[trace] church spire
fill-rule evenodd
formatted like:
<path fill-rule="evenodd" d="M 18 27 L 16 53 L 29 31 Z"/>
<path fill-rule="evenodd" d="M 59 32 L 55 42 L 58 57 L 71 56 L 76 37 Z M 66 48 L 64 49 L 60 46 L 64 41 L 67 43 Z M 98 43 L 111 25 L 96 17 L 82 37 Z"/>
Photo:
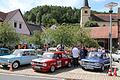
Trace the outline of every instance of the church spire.
<path fill-rule="evenodd" d="M 88 7 L 89 8 L 88 0 L 84 0 L 84 6 L 82 7 Z"/>

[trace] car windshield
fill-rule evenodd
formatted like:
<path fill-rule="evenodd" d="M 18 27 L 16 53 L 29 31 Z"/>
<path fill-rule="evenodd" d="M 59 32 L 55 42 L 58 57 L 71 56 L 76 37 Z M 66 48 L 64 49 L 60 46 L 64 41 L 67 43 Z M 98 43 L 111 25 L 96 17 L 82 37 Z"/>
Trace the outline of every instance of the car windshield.
<path fill-rule="evenodd" d="M 9 50 L 0 50 L 0 53 L 9 53 Z"/>
<path fill-rule="evenodd" d="M 17 55 L 15 56 L 20 55 L 21 51 L 19 50 L 15 50 L 12 54 L 13 55 Z"/>
<path fill-rule="evenodd" d="M 42 57 L 45 59 L 52 59 L 54 55 L 54 53 L 44 53 Z"/>
<path fill-rule="evenodd" d="M 97 52 L 89 52 L 88 54 L 88 58 L 101 58 L 101 54 Z"/>

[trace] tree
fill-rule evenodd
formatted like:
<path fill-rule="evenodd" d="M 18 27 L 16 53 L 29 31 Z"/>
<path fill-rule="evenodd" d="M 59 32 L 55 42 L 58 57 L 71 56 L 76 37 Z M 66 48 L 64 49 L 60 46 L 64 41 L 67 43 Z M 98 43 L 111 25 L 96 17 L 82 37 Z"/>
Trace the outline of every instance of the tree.
<path fill-rule="evenodd" d="M 96 21 L 87 21 L 84 26 L 87 27 L 99 27 L 99 26 Z"/>
<path fill-rule="evenodd" d="M 18 35 L 15 31 L 13 27 L 7 23 L 1 23 L 0 26 L 0 43 L 6 47 L 10 46 L 14 44 L 14 45 L 18 43 L 20 39 L 18 36 Z"/>
<path fill-rule="evenodd" d="M 36 45 L 41 45 L 41 32 L 39 31 L 35 31 L 34 30 L 33 35 L 30 39 L 31 39 L 30 42 Z"/>
<path fill-rule="evenodd" d="M 41 24 L 41 21 L 42 13 L 39 11 L 36 16 L 36 24 Z"/>
<path fill-rule="evenodd" d="M 47 30 L 46 33 L 48 34 L 47 37 L 50 36 L 50 40 L 53 40 L 57 46 L 57 44 L 63 44 L 67 46 L 73 46 L 75 44 L 80 44 L 81 45 L 90 47 L 93 46 L 93 47 L 98 45 L 96 41 L 91 38 L 89 34 L 89 30 L 85 28 L 82 28 L 78 26 L 73 26 L 65 25 L 61 25 L 63 26 L 59 26 L 56 30 L 52 30 L 48 32 Z M 92 44 L 90 43 L 94 43 L 94 45 Z"/>
<path fill-rule="evenodd" d="M 36 23 L 36 15 L 35 14 L 31 12 L 29 16 L 28 17 L 28 21 L 34 23 Z"/>
<path fill-rule="evenodd" d="M 90 37 L 89 32 L 89 30 L 88 29 L 79 27 L 80 26 L 72 25 L 71 26 L 69 25 L 64 24 L 59 26 L 55 29 L 48 28 L 44 30 L 41 34 L 41 43 L 47 43 L 47 44 L 49 43 L 51 45 L 57 45 L 59 44 L 64 45 L 69 47 L 74 45 L 75 44 L 79 44 L 84 46 L 93 47 L 97 46 L 98 45 L 96 41 Z"/>
<path fill-rule="evenodd" d="M 42 22 L 45 26 L 50 27 L 52 25 L 57 23 L 57 21 L 53 18 L 51 14 L 44 14 L 42 17 Z"/>

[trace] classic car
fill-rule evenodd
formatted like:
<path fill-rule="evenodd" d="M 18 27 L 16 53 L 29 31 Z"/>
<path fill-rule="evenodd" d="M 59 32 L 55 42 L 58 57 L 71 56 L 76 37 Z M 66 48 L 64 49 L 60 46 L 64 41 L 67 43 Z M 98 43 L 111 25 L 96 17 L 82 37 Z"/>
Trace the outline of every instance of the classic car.
<path fill-rule="evenodd" d="M 106 70 L 105 69 L 105 67 L 109 67 L 110 65 L 110 58 L 108 54 L 109 53 L 99 52 L 89 52 L 87 57 L 85 59 L 81 59 L 81 65 L 83 69 L 93 69 L 91 70 L 96 69 L 100 69 L 102 71 Z"/>
<path fill-rule="evenodd" d="M 66 52 L 61 52 L 55 51 L 57 52 L 45 52 L 42 57 L 43 58 L 40 58 L 32 60 L 31 64 L 33 69 L 33 70 L 37 71 L 41 71 L 45 72 L 49 71 L 53 72 L 58 68 L 66 66 L 71 67 L 71 58 L 68 57 L 65 53 Z"/>
<path fill-rule="evenodd" d="M 112 54 L 113 61 L 115 61 L 120 62 L 120 50 L 117 50 L 116 52 Z"/>
<path fill-rule="evenodd" d="M 0 48 L 0 56 L 9 55 L 10 55 L 10 50 L 7 48 Z"/>
<path fill-rule="evenodd" d="M 35 49 L 16 49 L 12 54 L 3 56 L 0 56 L 0 65 L 2 65 L 4 67 L 10 67 L 12 64 L 12 68 L 15 69 L 19 67 L 21 65 L 30 64 L 33 58 L 34 59 L 38 57 L 36 53 Z"/>

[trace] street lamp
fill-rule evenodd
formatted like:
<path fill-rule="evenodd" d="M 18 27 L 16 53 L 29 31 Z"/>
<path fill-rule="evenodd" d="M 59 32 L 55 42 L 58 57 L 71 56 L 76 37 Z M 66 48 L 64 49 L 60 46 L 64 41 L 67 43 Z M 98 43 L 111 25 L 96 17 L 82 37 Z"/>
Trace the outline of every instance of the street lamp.
<path fill-rule="evenodd" d="M 104 6 L 110 9 L 109 11 L 110 15 L 110 30 L 109 34 L 110 42 L 110 67 L 112 71 L 112 17 L 113 9 L 112 11 L 113 7 L 114 7 L 118 5 L 118 3 L 112 2 L 109 3 Z"/>

